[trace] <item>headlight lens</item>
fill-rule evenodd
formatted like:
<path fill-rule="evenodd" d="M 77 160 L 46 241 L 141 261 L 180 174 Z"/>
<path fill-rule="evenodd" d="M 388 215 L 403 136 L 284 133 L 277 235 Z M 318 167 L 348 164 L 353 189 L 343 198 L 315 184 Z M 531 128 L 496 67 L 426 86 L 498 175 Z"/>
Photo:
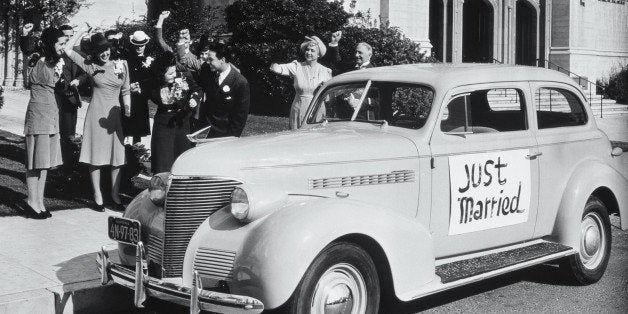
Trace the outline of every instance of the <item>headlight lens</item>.
<path fill-rule="evenodd" d="M 163 205 L 164 201 L 166 197 L 168 173 L 161 173 L 152 177 L 150 183 L 149 189 L 150 199 L 154 204 L 159 206 Z"/>
<path fill-rule="evenodd" d="M 248 197 L 246 192 L 242 188 L 236 187 L 231 195 L 231 212 L 234 217 L 239 220 L 243 220 L 246 219 L 249 213 L 250 206 Z"/>

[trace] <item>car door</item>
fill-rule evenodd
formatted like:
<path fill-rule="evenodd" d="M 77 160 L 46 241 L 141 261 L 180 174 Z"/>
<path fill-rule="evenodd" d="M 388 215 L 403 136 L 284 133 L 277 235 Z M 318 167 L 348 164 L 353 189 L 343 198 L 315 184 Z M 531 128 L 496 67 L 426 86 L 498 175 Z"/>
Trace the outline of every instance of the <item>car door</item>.
<path fill-rule="evenodd" d="M 538 147 L 529 123 L 533 111 L 529 108 L 529 84 L 524 82 L 466 86 L 453 89 L 444 98 L 430 142 L 432 157 L 432 201 L 430 226 L 434 239 L 435 251 L 437 258 L 459 255 L 525 241 L 533 236 L 538 204 L 539 169 L 537 157 Z"/>
<path fill-rule="evenodd" d="M 607 142 L 601 140 L 603 136 L 590 121 L 593 117 L 587 109 L 583 95 L 575 88 L 566 84 L 550 82 L 532 82 L 531 86 L 535 110 L 537 133 L 537 141 L 539 145 L 539 152 L 543 155 L 539 156 L 540 178 L 540 200 L 535 237 L 547 236 L 553 232 L 555 220 L 565 187 L 580 162 L 587 159 L 599 158 L 598 154 L 607 149 Z"/>

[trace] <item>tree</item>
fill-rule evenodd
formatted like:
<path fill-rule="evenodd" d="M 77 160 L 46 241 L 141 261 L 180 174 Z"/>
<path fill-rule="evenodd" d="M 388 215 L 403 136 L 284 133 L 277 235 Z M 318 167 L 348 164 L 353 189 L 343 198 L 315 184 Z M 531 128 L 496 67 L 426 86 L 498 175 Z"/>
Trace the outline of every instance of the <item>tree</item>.
<path fill-rule="evenodd" d="M 344 25 L 350 15 L 343 10 L 341 3 L 337 1 L 331 2 L 324 0 L 240 0 L 225 9 L 228 30 L 233 33 L 232 40 L 234 51 L 235 62 L 251 85 L 251 111 L 260 114 L 287 115 L 294 95 L 291 80 L 273 74 L 268 70 L 271 62 L 287 62 L 301 58 L 298 45 L 303 41 L 305 36 L 316 35 L 322 38 L 328 37 L 331 32 L 338 30 Z"/>
<path fill-rule="evenodd" d="M 378 66 L 411 63 L 424 62 L 424 56 L 419 51 L 419 44 L 405 37 L 399 29 L 386 24 L 373 28 L 377 23 L 370 20 L 370 14 L 359 12 L 351 14 L 344 11 L 341 1 L 311 0 L 240 0 L 226 8 L 227 27 L 233 34 L 232 40 L 236 63 L 251 85 L 251 111 L 259 114 L 288 115 L 294 92 L 291 80 L 271 73 L 268 69 L 272 62 L 288 62 L 301 58 L 299 47 L 305 36 L 316 35 L 325 41 L 329 39 L 332 32 L 342 29 L 343 35 L 340 44 L 340 53 L 344 63 L 353 63 L 356 44 L 363 41 L 370 44 L 374 50 L 372 61 Z"/>

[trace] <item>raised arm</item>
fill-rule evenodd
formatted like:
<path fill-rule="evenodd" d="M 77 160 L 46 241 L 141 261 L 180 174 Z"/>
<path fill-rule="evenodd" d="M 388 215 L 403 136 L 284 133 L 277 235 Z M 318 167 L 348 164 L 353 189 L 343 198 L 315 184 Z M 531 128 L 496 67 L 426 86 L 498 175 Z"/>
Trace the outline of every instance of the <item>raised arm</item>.
<path fill-rule="evenodd" d="M 155 26 L 156 30 L 156 34 L 157 40 L 159 44 L 163 51 L 170 52 L 174 52 L 172 48 L 164 41 L 163 36 L 163 23 L 165 19 L 169 17 L 170 13 L 169 11 L 162 11 Z"/>
<path fill-rule="evenodd" d="M 64 48 L 64 51 L 67 56 L 71 58 L 76 54 L 78 55 L 73 49 L 76 44 L 81 40 L 88 31 L 90 28 L 89 29 L 87 25 L 83 25 L 79 26 L 75 34 L 69 39 Z"/>

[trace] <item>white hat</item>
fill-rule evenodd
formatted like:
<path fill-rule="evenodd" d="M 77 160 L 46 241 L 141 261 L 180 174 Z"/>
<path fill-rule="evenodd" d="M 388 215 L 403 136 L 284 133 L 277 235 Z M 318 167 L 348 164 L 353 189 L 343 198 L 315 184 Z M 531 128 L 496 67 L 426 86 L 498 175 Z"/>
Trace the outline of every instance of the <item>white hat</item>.
<path fill-rule="evenodd" d="M 149 42 L 150 38 L 146 33 L 140 30 L 137 31 L 136 31 L 130 36 L 130 40 L 131 44 L 135 45 L 140 46 L 146 45 Z"/>
<path fill-rule="evenodd" d="M 301 51 L 305 51 L 305 48 L 312 42 L 313 42 L 317 45 L 319 52 L 320 57 L 323 57 L 326 53 L 326 49 L 327 49 L 324 43 L 316 36 L 306 36 L 306 41 L 304 42 L 300 45 Z"/>

